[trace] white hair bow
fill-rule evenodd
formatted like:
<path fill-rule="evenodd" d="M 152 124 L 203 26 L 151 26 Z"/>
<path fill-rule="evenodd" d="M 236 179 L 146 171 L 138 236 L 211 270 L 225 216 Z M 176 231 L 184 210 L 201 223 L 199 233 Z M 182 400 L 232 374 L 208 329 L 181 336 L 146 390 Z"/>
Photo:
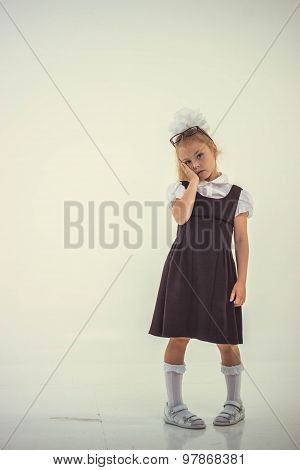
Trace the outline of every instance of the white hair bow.
<path fill-rule="evenodd" d="M 189 128 L 194 126 L 198 126 L 206 132 L 209 133 L 210 128 L 206 120 L 204 115 L 197 110 L 193 110 L 187 107 L 183 107 L 177 111 L 174 116 L 174 120 L 169 124 L 169 130 L 172 136 L 176 134 L 180 133 Z"/>

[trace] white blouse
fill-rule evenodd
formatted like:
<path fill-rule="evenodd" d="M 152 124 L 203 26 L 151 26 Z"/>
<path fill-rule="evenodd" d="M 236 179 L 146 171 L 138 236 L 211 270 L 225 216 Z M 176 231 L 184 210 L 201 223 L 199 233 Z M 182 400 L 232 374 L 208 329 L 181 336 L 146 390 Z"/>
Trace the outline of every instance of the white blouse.
<path fill-rule="evenodd" d="M 226 196 L 229 192 L 233 184 L 228 182 L 228 176 L 222 172 L 221 175 L 213 180 L 209 181 L 203 180 L 198 182 L 197 192 L 202 195 L 206 197 L 217 198 L 221 198 Z M 235 214 L 235 216 L 243 212 L 247 212 L 248 218 L 253 216 L 254 208 L 253 199 L 250 193 L 243 189 L 240 194 Z M 168 186 L 167 191 L 168 206 L 171 211 L 172 206 L 174 199 L 182 197 L 186 189 L 180 181 L 176 181 Z"/>

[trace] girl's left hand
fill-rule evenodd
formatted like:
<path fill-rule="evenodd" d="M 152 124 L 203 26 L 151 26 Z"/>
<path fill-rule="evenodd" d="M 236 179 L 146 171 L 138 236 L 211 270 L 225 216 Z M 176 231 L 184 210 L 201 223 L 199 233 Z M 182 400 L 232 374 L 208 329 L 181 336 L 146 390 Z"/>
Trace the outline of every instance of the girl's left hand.
<path fill-rule="evenodd" d="M 245 301 L 246 297 L 246 287 L 244 282 L 240 281 L 236 281 L 236 282 L 232 290 L 230 297 L 230 303 L 234 298 L 236 294 L 236 297 L 234 301 L 234 306 L 237 307 L 241 306 Z"/>

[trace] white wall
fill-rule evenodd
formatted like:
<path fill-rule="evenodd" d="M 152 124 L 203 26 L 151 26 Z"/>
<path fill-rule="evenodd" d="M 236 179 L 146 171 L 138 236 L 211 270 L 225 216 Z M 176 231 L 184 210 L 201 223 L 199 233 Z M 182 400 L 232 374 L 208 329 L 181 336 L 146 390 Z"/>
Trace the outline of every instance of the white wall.
<path fill-rule="evenodd" d="M 219 165 L 232 181 L 251 192 L 255 205 L 254 217 L 249 222 L 250 254 L 246 302 L 243 307 L 245 344 L 240 347 L 246 364 L 264 359 L 287 364 L 299 354 L 299 241 L 299 214 L 298 205 L 300 97 L 299 43 L 297 35 L 300 18 L 298 10 L 279 35 L 281 29 L 295 7 L 293 1 L 179 1 L 151 2 L 129 1 L 23 2 L 13 0 L 5 3 L 7 10 L 28 42 L 22 36 L 4 10 L 0 8 L 1 86 L 1 258 L 1 358 L 3 383 L 21 383 L 29 379 L 39 385 L 56 365 L 83 327 L 65 362 L 76 371 L 77 363 L 95 363 L 95 374 L 99 373 L 101 363 L 161 363 L 167 340 L 148 335 L 162 267 L 172 240 L 167 239 L 165 188 L 176 179 L 174 153 L 169 141 L 168 125 L 178 107 L 186 106 L 201 109 L 216 132 L 214 138 L 223 150 Z M 136 230 L 128 225 L 121 215 L 125 201 L 137 201 L 141 207 L 138 216 L 132 215 L 142 233 L 139 248 L 128 248 L 120 241 L 112 250 L 96 244 L 95 248 L 88 248 L 88 201 L 94 201 L 95 207 L 107 200 L 116 201 L 121 216 L 108 216 L 104 223 L 118 223 L 119 231 L 129 230 L 132 242 L 136 240 Z M 64 200 L 80 202 L 84 208 L 85 241 L 81 249 L 64 248 Z M 195 363 L 206 361 L 220 362 L 215 345 L 194 341 L 189 345 L 188 360 Z M 146 201 L 162 201 L 156 230 Z M 155 231 L 158 237 L 158 248 L 153 246 Z M 177 226 L 172 222 L 174 238 Z M 276 37 L 275 42 L 264 58 L 266 52 Z"/>

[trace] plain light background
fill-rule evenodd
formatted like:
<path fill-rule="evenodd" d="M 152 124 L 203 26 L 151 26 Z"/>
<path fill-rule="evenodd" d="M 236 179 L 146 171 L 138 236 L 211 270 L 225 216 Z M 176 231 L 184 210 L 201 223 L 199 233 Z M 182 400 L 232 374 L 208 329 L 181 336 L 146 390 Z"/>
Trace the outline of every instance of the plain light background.
<path fill-rule="evenodd" d="M 295 387 L 284 388 L 284 381 L 290 374 L 299 381 L 298 359 L 299 355 L 299 155 L 298 144 L 300 119 L 299 10 L 279 33 L 297 5 L 295 1 L 176 1 L 153 2 L 128 1 L 24 2 L 11 0 L 0 7 L 1 87 L 0 137 L 1 239 L 1 407 L 6 414 L 12 408 L 21 415 L 79 334 L 48 385 L 98 383 L 110 367 L 121 366 L 128 370 L 128 388 L 132 374 L 143 379 L 144 366 L 151 365 L 158 373 L 148 388 L 163 388 L 162 362 L 167 339 L 148 335 L 164 260 L 176 234 L 176 225 L 166 208 L 166 187 L 177 179 L 174 150 L 170 144 L 168 126 L 176 111 L 183 106 L 198 109 L 206 116 L 215 140 L 222 150 L 218 165 L 231 181 L 250 191 L 254 201 L 254 216 L 248 220 L 250 250 L 246 301 L 243 306 L 244 344 L 240 347 L 243 361 L 253 379 L 272 403 L 271 390 L 280 387 L 283 399 L 296 406 Z M 84 243 L 79 248 L 64 247 L 64 205 L 65 201 L 75 201 L 83 206 Z M 200 377 L 204 363 L 211 376 L 219 373 L 219 354 L 214 344 L 191 340 L 185 362 L 196 367 Z M 117 245 L 112 248 L 99 245 L 98 206 L 104 201 L 115 201 L 119 215 L 114 215 L 111 209 L 99 223 L 108 240 L 113 240 L 113 223 L 120 234 Z M 95 208 L 95 247 L 88 246 L 92 223 L 87 210 L 92 201 Z M 122 214 L 127 201 L 134 201 L 139 208 L 130 208 L 131 218 L 139 228 L 128 224 Z M 10 386 L 17 390 L 27 386 L 32 388 L 20 401 L 6 391 Z M 266 363 L 273 365 L 269 389 L 260 385 L 268 375 Z M 160 201 L 156 222 L 149 206 Z M 122 241 L 126 231 L 132 247 Z"/>

